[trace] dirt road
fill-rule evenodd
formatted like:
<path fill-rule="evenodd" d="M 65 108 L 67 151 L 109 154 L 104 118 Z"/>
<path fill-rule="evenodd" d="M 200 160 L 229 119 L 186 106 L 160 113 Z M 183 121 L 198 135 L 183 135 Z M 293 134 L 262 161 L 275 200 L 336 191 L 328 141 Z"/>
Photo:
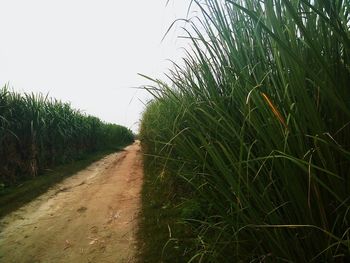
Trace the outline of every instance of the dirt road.
<path fill-rule="evenodd" d="M 119 153 L 112 154 L 93 164 L 86 169 L 60 183 L 38 198 L 25 206 L 7 216 L 0 221 L 0 262 L 12 263 L 95 263 L 134 262 L 135 250 L 135 233 L 137 226 L 137 218 L 140 207 L 140 194 L 142 182 L 142 162 L 139 141 Z"/>

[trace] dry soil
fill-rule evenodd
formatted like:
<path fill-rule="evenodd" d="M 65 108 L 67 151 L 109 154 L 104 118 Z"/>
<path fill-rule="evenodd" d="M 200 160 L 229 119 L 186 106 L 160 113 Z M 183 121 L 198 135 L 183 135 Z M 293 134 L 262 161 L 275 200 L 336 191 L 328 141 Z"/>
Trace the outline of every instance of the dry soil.
<path fill-rule="evenodd" d="M 143 175 L 142 170 L 142 157 L 138 141 L 121 152 L 112 154 L 93 164 L 86 169 L 67 179 L 52 188 L 48 192 L 16 211 L 3 218 L 0 222 L 0 262 L 13 263 L 62 263 L 66 262 L 73 263 L 96 263 L 135 262 L 136 246 L 135 233 L 137 229 L 137 219 L 141 203 L 140 196 Z"/>

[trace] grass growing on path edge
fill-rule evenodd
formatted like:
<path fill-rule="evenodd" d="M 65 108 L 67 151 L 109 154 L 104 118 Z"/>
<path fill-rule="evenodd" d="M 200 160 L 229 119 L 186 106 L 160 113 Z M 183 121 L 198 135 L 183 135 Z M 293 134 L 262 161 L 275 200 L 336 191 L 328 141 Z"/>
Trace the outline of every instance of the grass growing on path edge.
<path fill-rule="evenodd" d="M 139 252 L 137 256 L 137 262 L 143 263 L 164 262 L 174 263 L 187 262 L 190 258 L 191 252 L 189 248 L 194 246 L 194 239 L 190 226 L 181 219 L 184 212 L 184 205 L 179 195 L 174 190 L 174 181 L 168 179 L 164 181 L 161 169 L 154 161 L 152 157 L 144 156 L 144 181 L 142 189 L 142 205 L 137 236 Z"/>
<path fill-rule="evenodd" d="M 66 164 L 57 166 L 51 169 L 47 169 L 47 171 L 32 179 L 26 180 L 21 182 L 16 185 L 2 188 L 0 188 L 0 218 L 1 218 L 13 211 L 28 203 L 47 191 L 51 187 L 66 178 L 73 175 L 93 163 L 101 159 L 105 156 L 114 152 L 122 150 L 124 147 L 115 147 L 117 148 L 100 151 L 93 153 L 82 155 L 80 159 Z"/>

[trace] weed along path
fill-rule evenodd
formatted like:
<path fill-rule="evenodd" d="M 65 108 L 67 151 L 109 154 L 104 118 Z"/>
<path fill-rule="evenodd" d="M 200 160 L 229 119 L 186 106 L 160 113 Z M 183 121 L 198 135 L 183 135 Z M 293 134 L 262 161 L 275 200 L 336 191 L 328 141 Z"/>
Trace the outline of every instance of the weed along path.
<path fill-rule="evenodd" d="M 0 222 L 0 262 L 15 263 L 54 263 L 58 262 L 85 263 L 95 263 L 134 262 L 136 251 L 136 244 L 135 235 L 137 228 L 137 218 L 141 203 L 140 195 L 143 175 L 142 164 L 142 155 L 138 141 L 121 152 L 112 154 L 93 164 L 86 169 L 69 178 L 52 188 L 48 192 L 16 211 L 3 218 Z"/>

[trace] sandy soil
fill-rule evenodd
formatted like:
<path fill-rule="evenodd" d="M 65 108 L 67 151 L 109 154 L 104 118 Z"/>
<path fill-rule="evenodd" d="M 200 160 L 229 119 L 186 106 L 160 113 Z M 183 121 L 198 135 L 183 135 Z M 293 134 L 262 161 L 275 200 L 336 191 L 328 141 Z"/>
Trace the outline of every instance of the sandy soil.
<path fill-rule="evenodd" d="M 74 263 L 89 262 L 93 263 L 134 262 L 134 257 L 136 253 L 136 246 L 135 234 L 137 226 L 137 218 L 141 203 L 140 196 L 142 181 L 142 158 L 139 141 L 119 153 L 112 154 L 93 164 L 86 169 L 63 181 L 35 200 L 7 216 L 0 221 L 0 262 L 12 263 L 58 263 L 69 262 Z"/>

